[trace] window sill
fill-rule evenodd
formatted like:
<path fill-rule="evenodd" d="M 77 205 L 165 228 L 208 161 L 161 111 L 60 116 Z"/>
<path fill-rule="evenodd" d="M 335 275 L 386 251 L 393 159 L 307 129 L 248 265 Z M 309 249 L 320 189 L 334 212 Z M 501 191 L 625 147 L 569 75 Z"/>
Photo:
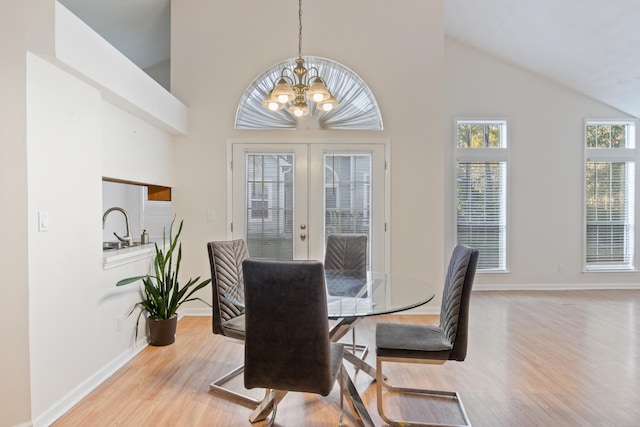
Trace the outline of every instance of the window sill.
<path fill-rule="evenodd" d="M 476 270 L 476 274 L 480 274 L 484 275 L 493 274 L 499 275 L 506 274 L 510 274 L 510 271 L 508 270 Z"/>
<path fill-rule="evenodd" d="M 610 273 L 638 273 L 639 270 L 638 270 L 634 268 L 624 268 L 626 269 L 618 268 L 620 269 L 613 268 L 609 268 L 603 269 L 605 268 L 601 269 L 595 269 L 583 270 L 584 275 L 585 274 L 600 273 L 612 274 Z"/>
<path fill-rule="evenodd" d="M 117 267 L 144 259 L 151 258 L 155 252 L 154 242 L 149 244 L 116 250 L 105 251 L 103 255 L 103 269 L 105 270 Z"/>

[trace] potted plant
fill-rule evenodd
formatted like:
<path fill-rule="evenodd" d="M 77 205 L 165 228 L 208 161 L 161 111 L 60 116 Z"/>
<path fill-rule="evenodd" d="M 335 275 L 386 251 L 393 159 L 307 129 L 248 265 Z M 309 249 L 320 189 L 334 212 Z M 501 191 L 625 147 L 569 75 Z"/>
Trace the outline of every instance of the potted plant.
<path fill-rule="evenodd" d="M 150 336 L 150 344 L 156 346 L 168 345 L 174 343 L 177 323 L 177 311 L 182 304 L 189 301 L 198 300 L 210 305 L 199 297 L 193 297 L 193 294 L 210 283 L 212 279 L 200 280 L 200 276 L 194 279 L 189 279 L 185 286 L 179 286 L 178 275 L 182 256 L 181 245 L 178 240 L 184 224 L 181 220 L 177 233 L 173 236 L 174 219 L 171 224 L 168 249 L 163 231 L 163 237 L 162 250 L 155 242 L 154 275 L 135 276 L 117 281 L 116 286 L 122 286 L 141 280 L 143 285 L 142 289 L 143 293 L 142 300 L 135 304 L 129 315 L 137 308 L 141 309 L 136 322 L 136 339 L 138 331 L 138 325 L 142 314 L 146 312 Z M 174 256 L 177 248 L 177 257 L 174 263 Z"/>

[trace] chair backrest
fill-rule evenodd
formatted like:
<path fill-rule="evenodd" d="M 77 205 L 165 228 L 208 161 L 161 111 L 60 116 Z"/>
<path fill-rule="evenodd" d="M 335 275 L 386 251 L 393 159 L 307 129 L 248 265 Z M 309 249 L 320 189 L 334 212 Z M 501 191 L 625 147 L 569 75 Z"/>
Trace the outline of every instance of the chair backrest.
<path fill-rule="evenodd" d="M 245 291 L 245 321 L 246 327 L 244 377 L 245 387 L 250 388 L 260 387 L 281 390 L 317 393 L 325 396 L 329 394 L 334 384 L 332 373 L 325 284 L 323 265 L 320 261 L 284 261 L 248 259 L 243 262 Z"/>
<path fill-rule="evenodd" d="M 226 335 L 222 325 L 226 322 L 242 314 L 244 310 L 226 299 L 224 295 L 225 290 L 243 280 L 242 262 L 248 258 L 248 252 L 245 240 L 239 239 L 230 241 L 215 241 L 207 243 L 211 271 L 212 283 L 212 304 L 213 308 L 212 319 L 212 329 L 214 334 L 219 334 Z"/>
<path fill-rule="evenodd" d="M 478 251 L 465 245 L 457 245 L 454 249 L 449 264 L 444 286 L 440 317 L 440 325 L 449 341 L 453 346 L 448 359 L 462 361 L 466 358 L 467 346 L 469 301 L 476 270 L 478 258 Z"/>
<path fill-rule="evenodd" d="M 325 254 L 324 267 L 327 270 L 345 270 L 360 271 L 366 275 L 367 251 L 367 236 L 360 234 L 330 234 L 327 238 Z"/>

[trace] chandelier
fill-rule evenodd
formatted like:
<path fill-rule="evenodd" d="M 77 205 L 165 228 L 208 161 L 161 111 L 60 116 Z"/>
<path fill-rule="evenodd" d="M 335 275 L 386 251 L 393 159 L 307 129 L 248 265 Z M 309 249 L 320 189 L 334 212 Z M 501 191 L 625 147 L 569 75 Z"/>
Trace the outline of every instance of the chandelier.
<path fill-rule="evenodd" d="M 299 0 L 299 11 L 298 56 L 295 69 L 283 68 L 278 79 L 262 102 L 262 106 L 270 111 L 278 111 L 287 107 L 287 111 L 295 117 L 307 116 L 310 112 L 308 101 L 314 101 L 317 107 L 323 111 L 330 111 L 338 106 L 338 102 L 328 89 L 324 81 L 320 76 L 316 67 L 305 68 L 302 56 L 302 0 Z"/>

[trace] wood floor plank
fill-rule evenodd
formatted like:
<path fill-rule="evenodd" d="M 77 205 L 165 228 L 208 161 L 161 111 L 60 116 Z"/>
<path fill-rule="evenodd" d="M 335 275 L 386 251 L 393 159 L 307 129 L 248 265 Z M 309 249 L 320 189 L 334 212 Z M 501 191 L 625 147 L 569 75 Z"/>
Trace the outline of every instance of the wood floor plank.
<path fill-rule="evenodd" d="M 474 292 L 471 299 L 468 359 L 461 363 L 449 362 L 439 366 L 395 364 L 385 364 L 385 372 L 393 382 L 403 382 L 408 385 L 458 391 L 474 426 L 640 426 L 640 290 L 608 290 L 604 291 L 507 291 Z M 185 317 L 179 322 L 176 343 L 170 346 L 147 348 L 57 421 L 53 427 L 86 426 L 172 426 L 249 426 L 250 408 L 210 392 L 208 383 L 241 364 L 243 356 L 243 346 L 211 334 L 210 317 Z M 338 423 L 339 395 L 337 388 L 326 398 L 309 394 L 289 393 L 279 406 L 276 424 L 280 426 L 334 426 Z M 357 327 L 357 340 L 372 346 L 366 361 L 375 365 L 375 322 L 386 321 L 427 324 L 437 322 L 437 317 L 418 315 L 387 315 L 364 319 Z M 368 375 L 348 369 L 376 425 L 382 425 L 376 408 L 375 386 Z M 420 400 L 408 399 L 392 403 L 404 411 L 422 415 L 431 409 Z M 345 403 L 345 426 L 356 425 Z"/>

